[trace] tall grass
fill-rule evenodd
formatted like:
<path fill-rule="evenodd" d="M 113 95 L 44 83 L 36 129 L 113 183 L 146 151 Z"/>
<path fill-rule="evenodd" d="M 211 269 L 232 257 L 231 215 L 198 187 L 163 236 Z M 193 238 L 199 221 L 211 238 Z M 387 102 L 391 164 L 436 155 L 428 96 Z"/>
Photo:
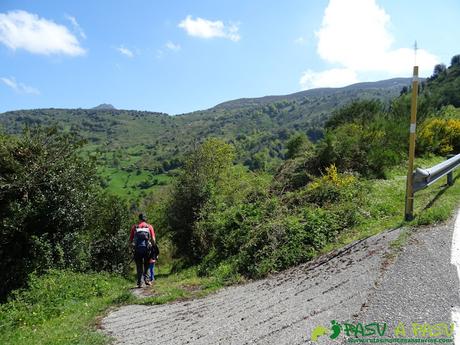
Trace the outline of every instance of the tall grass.
<path fill-rule="evenodd" d="M 415 226 L 432 224 L 446 220 L 453 215 L 460 202 L 460 185 L 458 179 L 460 171 L 454 171 L 454 186 L 447 186 L 447 177 L 443 178 L 428 188 L 415 193 L 414 206 L 414 220 L 408 222 L 404 221 L 406 180 L 407 166 L 400 165 L 386 172 L 387 179 L 376 179 L 367 181 L 368 191 L 367 200 L 361 212 L 362 214 L 360 223 L 352 229 L 341 234 L 337 242 L 329 244 L 322 252 L 326 252 L 352 242 L 378 233 L 384 230 L 404 226 L 415 227 Z M 444 157 L 435 156 L 431 157 L 417 158 L 415 162 L 415 166 L 426 168 L 431 167 L 443 161 Z"/>
<path fill-rule="evenodd" d="M 27 289 L 17 291 L 13 294 L 8 302 L 0 306 L 0 344 L 8 345 L 25 344 L 31 345 L 40 344 L 54 345 L 69 344 L 80 344 L 91 345 L 108 343 L 109 339 L 96 330 L 95 318 L 102 313 L 110 306 L 127 302 L 132 298 L 127 289 L 129 282 L 122 278 L 103 273 L 86 274 L 60 270 L 52 270 L 40 277 L 31 274 Z"/>

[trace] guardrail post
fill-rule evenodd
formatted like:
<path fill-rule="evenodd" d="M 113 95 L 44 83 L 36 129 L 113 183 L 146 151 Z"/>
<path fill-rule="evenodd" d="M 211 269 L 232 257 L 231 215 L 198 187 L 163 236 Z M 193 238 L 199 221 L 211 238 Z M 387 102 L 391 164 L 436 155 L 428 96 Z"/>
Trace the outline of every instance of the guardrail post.
<path fill-rule="evenodd" d="M 452 171 L 448 173 L 447 176 L 447 183 L 450 187 L 451 186 L 454 184 L 453 179 L 453 173 Z"/>

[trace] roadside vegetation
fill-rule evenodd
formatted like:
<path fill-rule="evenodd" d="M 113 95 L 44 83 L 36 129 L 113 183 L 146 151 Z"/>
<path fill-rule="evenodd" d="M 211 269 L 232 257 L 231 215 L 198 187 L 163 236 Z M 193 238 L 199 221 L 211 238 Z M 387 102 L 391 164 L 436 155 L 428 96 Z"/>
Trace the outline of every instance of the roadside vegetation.
<path fill-rule="evenodd" d="M 83 344 L 87 345 L 106 344 L 108 339 L 103 335 L 95 331 L 98 316 L 105 312 L 108 307 L 118 305 L 133 299 L 127 288 L 129 283 L 119 276 L 106 273 L 79 273 L 68 270 L 56 270 L 52 269 L 40 277 L 35 274 L 29 276 L 27 290 L 17 290 L 11 297 L 10 301 L 0 305 L 0 344 L 50 344 Z"/>
<path fill-rule="evenodd" d="M 377 100 L 356 100 L 330 113 L 318 139 L 313 141 L 304 131 L 291 132 L 283 145 L 274 144 L 282 155 L 273 155 L 261 148 L 246 165 L 241 158 L 247 154 L 238 143 L 215 136 L 195 145 L 193 149 L 165 169 L 147 172 L 134 168 L 143 162 L 134 150 L 130 161 L 123 162 L 123 153 L 111 156 L 114 166 L 100 165 L 101 155 L 108 159 L 107 152 L 92 153 L 75 134 L 53 128 L 29 128 L 20 137 L 0 133 L 0 254 L 1 303 L 0 310 L 0 344 L 102 344 L 108 340 L 96 331 L 96 317 L 112 306 L 128 303 L 162 304 L 175 300 L 201 297 L 227 285 L 257 279 L 312 259 L 321 254 L 389 228 L 429 224 L 447 219 L 459 203 L 460 189 L 458 183 L 446 189 L 444 180 L 416 194 L 415 220 L 409 223 L 403 222 L 410 89 L 406 89 L 389 106 Z M 416 166 L 429 167 L 445 159 L 445 155 L 460 152 L 460 123 L 459 96 L 460 59 L 454 57 L 449 68 L 435 67 L 435 73 L 421 87 Z M 147 213 L 157 231 L 161 252 L 157 280 L 144 299 L 137 299 L 128 291 L 133 285 L 127 236 L 129 227 L 140 209 Z M 143 190 L 134 196 L 142 200 L 134 203 L 119 190 L 127 187 Z M 445 85 L 456 88 L 458 92 L 444 95 Z"/>

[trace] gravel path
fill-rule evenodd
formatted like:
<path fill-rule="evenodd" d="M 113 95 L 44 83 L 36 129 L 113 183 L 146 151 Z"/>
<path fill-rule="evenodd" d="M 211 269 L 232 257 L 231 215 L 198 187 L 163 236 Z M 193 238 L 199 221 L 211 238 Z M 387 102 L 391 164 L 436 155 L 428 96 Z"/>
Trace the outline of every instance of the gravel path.
<path fill-rule="evenodd" d="M 385 254 L 391 241 L 397 238 L 400 231 L 396 229 L 353 244 L 341 250 L 322 257 L 308 264 L 301 265 L 265 279 L 243 285 L 226 288 L 214 294 L 202 299 L 157 306 L 147 306 L 133 305 L 123 307 L 107 316 L 102 322 L 102 329 L 116 339 L 115 344 L 214 344 L 304 344 L 309 341 L 312 329 L 319 325 L 330 325 L 330 320 L 351 321 L 365 311 L 369 298 L 373 296 L 379 283 L 383 278 L 383 269 L 386 265 Z M 327 337 L 321 337 L 317 344 L 327 344 Z"/>

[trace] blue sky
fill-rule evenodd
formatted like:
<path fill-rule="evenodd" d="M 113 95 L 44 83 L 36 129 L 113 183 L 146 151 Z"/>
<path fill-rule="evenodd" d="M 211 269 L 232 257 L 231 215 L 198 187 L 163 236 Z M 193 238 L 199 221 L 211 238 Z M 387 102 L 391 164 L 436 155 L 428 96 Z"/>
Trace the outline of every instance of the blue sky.
<path fill-rule="evenodd" d="M 176 114 L 209 108 L 221 102 L 238 98 L 290 93 L 317 87 L 337 87 L 363 81 L 372 81 L 410 75 L 414 61 L 413 42 L 418 41 L 417 61 L 423 76 L 429 76 L 435 64 L 442 62 L 448 65 L 452 56 L 460 53 L 457 42 L 460 35 L 460 4 L 458 0 L 427 1 L 405 0 L 296 0 L 276 1 L 246 0 L 170 1 L 112 0 L 50 1 L 0 0 L 0 111 L 37 108 L 89 108 L 102 103 L 110 103 L 118 108 L 156 111 Z"/>

